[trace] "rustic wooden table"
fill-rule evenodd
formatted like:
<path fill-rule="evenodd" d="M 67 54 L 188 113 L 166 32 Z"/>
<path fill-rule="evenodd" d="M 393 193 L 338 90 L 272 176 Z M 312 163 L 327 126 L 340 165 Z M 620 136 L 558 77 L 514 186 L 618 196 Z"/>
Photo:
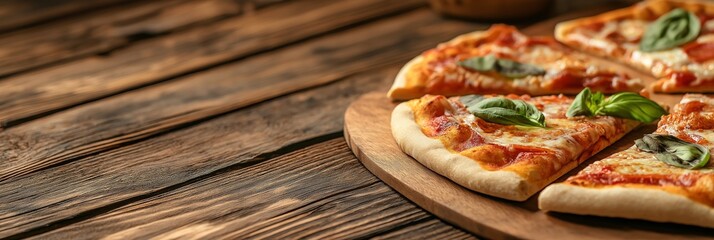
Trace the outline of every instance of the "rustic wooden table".
<path fill-rule="evenodd" d="M 422 210 L 369 173 L 347 148 L 342 131 L 344 112 L 349 103 L 365 92 L 387 89 L 400 66 L 423 50 L 463 33 L 487 28 L 490 24 L 441 18 L 431 11 L 423 0 L 308 0 L 304 1 L 252 0 L 175 0 L 153 1 L 101 0 L 9 0 L 0 2 L 0 124 L 0 238 L 45 238 L 68 239 L 109 237 L 114 238 L 254 237 L 273 238 L 477 238 Z M 600 4 L 560 2 L 547 16 L 514 23 L 522 27 L 557 16 L 535 27 L 551 27 L 554 22 L 576 16 L 559 14 Z"/>

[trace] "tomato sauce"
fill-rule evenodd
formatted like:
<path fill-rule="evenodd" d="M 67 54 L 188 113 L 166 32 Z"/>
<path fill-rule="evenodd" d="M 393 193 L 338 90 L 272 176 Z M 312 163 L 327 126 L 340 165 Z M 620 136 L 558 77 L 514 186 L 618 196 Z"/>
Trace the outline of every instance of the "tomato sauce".
<path fill-rule="evenodd" d="M 701 63 L 714 59 L 714 42 L 695 42 L 697 41 L 684 45 L 683 50 L 694 62 Z"/>
<path fill-rule="evenodd" d="M 679 86 L 690 86 L 692 82 L 694 82 L 697 78 L 693 73 L 689 72 L 688 72 L 676 71 L 678 72 L 673 72 L 669 74 L 669 78 L 675 80 L 676 85 Z"/>

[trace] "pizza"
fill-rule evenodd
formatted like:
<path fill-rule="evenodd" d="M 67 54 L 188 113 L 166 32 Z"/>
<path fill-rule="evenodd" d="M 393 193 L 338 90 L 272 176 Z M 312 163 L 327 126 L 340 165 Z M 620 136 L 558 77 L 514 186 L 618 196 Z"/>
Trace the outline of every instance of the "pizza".
<path fill-rule="evenodd" d="M 450 97 L 439 95 L 428 95 L 399 104 L 393 111 L 391 118 L 392 135 L 402 150 L 428 168 L 471 190 L 510 200 L 523 201 L 591 156 L 619 139 L 642 122 L 651 122 L 666 112 L 658 105 L 634 93 L 628 93 L 611 97 L 597 104 L 605 104 L 610 109 L 626 105 L 636 109 L 653 108 L 655 113 L 641 120 L 636 120 L 599 114 L 592 116 L 570 116 L 573 109 L 581 105 L 583 92 L 591 93 L 586 89 L 575 98 L 562 95 L 532 97 L 528 95 L 473 95 Z M 620 102 L 616 100 L 628 97 L 648 101 L 647 107 L 634 102 Z M 634 110 L 625 114 L 639 114 Z M 603 95 L 594 94 L 594 99 Z"/>
<path fill-rule="evenodd" d="M 697 94 L 687 94 L 669 115 L 662 117 L 655 133 L 644 136 L 635 146 L 599 161 L 595 162 L 562 183 L 549 186 L 539 195 L 539 207 L 544 210 L 579 214 L 640 219 L 662 222 L 671 222 L 710 227 L 714 227 L 714 163 L 708 160 L 710 156 L 709 149 L 714 148 L 714 99 Z M 664 146 L 668 148 L 657 149 Z"/>
<path fill-rule="evenodd" d="M 556 39 L 574 48 L 597 55 L 604 56 L 650 73 L 658 79 L 651 85 L 654 92 L 714 92 L 714 2 L 695 1 L 652 0 L 639 3 L 630 7 L 613 11 L 590 17 L 559 23 L 556 27 L 555 35 Z"/>
<path fill-rule="evenodd" d="M 405 100 L 417 98 L 427 94 L 453 96 L 471 94 L 527 94 L 531 95 L 568 94 L 576 94 L 586 87 L 599 92 L 612 93 L 624 91 L 637 91 L 643 88 L 643 84 L 637 72 L 620 67 L 571 50 L 559 43 L 553 37 L 530 37 L 518 32 L 515 27 L 497 24 L 487 30 L 465 34 L 425 52 L 410 61 L 401 69 L 388 93 L 389 97 L 396 100 Z"/>

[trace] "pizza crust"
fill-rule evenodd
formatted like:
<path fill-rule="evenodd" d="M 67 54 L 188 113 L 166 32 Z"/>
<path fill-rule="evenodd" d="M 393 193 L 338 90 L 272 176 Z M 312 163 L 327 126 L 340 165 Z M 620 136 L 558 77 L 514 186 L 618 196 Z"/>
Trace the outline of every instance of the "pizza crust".
<path fill-rule="evenodd" d="M 539 208 L 543 210 L 588 215 L 641 219 L 659 222 L 672 222 L 714 228 L 714 208 L 705 205 L 691 200 L 686 197 L 656 189 L 638 188 L 613 187 L 591 188 L 578 186 L 562 183 L 558 183 L 549 186 L 542 191 L 539 198 Z"/>
<path fill-rule="evenodd" d="M 406 63 L 400 70 L 395 78 L 394 82 L 387 95 L 390 98 L 394 100 L 407 100 L 411 99 L 418 98 L 426 94 L 424 88 L 425 86 L 413 86 L 408 85 L 407 78 L 406 76 L 410 69 L 417 63 L 423 61 L 423 57 L 420 55 Z"/>
<path fill-rule="evenodd" d="M 423 134 L 415 120 L 411 108 L 405 103 L 401 103 L 393 110 L 391 121 L 392 134 L 400 148 L 406 153 L 414 158 L 423 165 L 435 172 L 450 179 L 460 185 L 472 190 L 497 197 L 518 201 L 524 201 L 539 189 L 535 189 L 520 176 L 513 172 L 505 171 L 491 171 L 481 168 L 478 163 L 471 159 L 456 153 L 451 152 L 444 147 L 440 140 L 430 138 Z"/>
<path fill-rule="evenodd" d="M 472 190 L 497 197 L 518 201 L 524 201 L 557 179 L 576 167 L 582 162 L 618 140 L 627 133 L 640 124 L 627 124 L 623 132 L 608 139 L 602 138 L 583 150 L 580 156 L 564 165 L 555 173 L 542 180 L 536 181 L 531 181 L 511 171 L 505 170 L 487 170 L 482 168 L 477 161 L 457 153 L 448 150 L 440 140 L 426 136 L 414 119 L 414 114 L 409 104 L 405 102 L 398 105 L 392 112 L 391 123 L 392 134 L 400 148 L 406 153 L 414 158 L 423 165 L 435 172 L 450 179 L 460 185 Z"/>
<path fill-rule="evenodd" d="M 413 67 L 423 61 L 423 57 L 419 55 L 408 62 L 402 67 L 395 78 L 394 82 L 387 94 L 388 97 L 394 100 L 408 100 L 421 97 L 426 94 L 425 87 L 427 86 L 416 84 L 422 84 L 426 82 L 426 80 L 416 80 L 408 81 L 407 76 Z M 455 45 L 465 41 L 478 39 L 486 37 L 487 31 L 476 31 L 469 33 L 463 34 L 456 37 L 449 41 L 441 44 Z"/>

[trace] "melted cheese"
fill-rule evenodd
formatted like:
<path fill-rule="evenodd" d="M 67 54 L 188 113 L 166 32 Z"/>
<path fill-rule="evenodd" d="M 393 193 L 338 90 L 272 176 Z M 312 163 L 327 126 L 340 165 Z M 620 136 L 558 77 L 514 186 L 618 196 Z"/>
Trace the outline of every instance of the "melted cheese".
<path fill-rule="evenodd" d="M 631 20 L 624 20 L 619 23 L 619 32 L 626 40 L 631 41 L 636 41 L 641 38 L 649 24 L 648 22 L 641 20 L 629 19 Z"/>
<path fill-rule="evenodd" d="M 599 171 L 597 168 L 604 165 L 612 167 L 614 172 L 621 174 L 650 175 L 650 174 L 667 175 L 680 175 L 696 173 L 701 174 L 714 174 L 714 168 L 711 164 L 708 166 L 701 169 L 693 170 L 671 166 L 656 159 L 653 154 L 640 151 L 634 146 L 633 147 L 602 160 L 586 168 L 580 174 Z"/>
<path fill-rule="evenodd" d="M 701 84 L 703 80 L 711 79 L 714 78 L 714 62 L 698 63 L 691 61 L 686 53 L 680 48 L 673 48 L 675 49 L 653 52 L 643 52 L 638 50 L 632 51 L 631 60 L 635 63 L 651 69 L 654 74 L 659 77 L 665 77 L 667 67 L 668 68 L 677 71 L 691 71 L 698 79 L 693 83 L 694 85 Z"/>
<path fill-rule="evenodd" d="M 565 37 L 570 41 L 574 41 L 584 45 L 592 47 L 611 54 L 618 48 L 626 52 L 625 56 L 629 56 L 628 60 L 631 64 L 638 65 L 649 70 L 657 77 L 665 77 L 672 71 L 688 71 L 693 73 L 698 79 L 691 84 L 696 85 L 701 84 L 704 80 L 708 80 L 714 78 L 714 61 L 710 61 L 705 63 L 698 63 L 691 61 L 686 53 L 680 48 L 676 48 L 669 50 L 654 52 L 644 52 L 640 51 L 638 42 L 644 33 L 645 29 L 650 25 L 650 22 L 637 19 L 627 19 L 619 21 L 612 21 L 604 23 L 603 27 L 598 31 L 594 31 L 584 28 L 570 33 Z M 616 42 L 607 37 L 613 33 L 617 33 L 623 37 L 628 42 Z M 709 34 L 698 37 L 697 41 L 701 42 L 710 41 L 714 41 L 714 34 Z M 714 31 L 714 20 L 708 20 L 702 27 L 708 31 Z"/>
<path fill-rule="evenodd" d="M 707 176 L 710 179 L 714 179 L 714 161 L 710 160 L 708 165 L 699 169 L 693 170 L 681 168 L 669 165 L 656 159 L 654 154 L 640 151 L 634 146 L 628 149 L 596 162 L 588 166 L 576 175 L 567 180 L 569 182 L 576 182 L 591 174 L 604 174 L 606 178 L 616 179 L 619 175 L 640 176 L 665 175 L 677 179 L 684 179 L 685 182 L 687 176 L 701 176 L 696 179 L 702 179 Z M 704 146 L 714 150 L 714 129 L 690 129 L 686 126 L 680 126 L 662 125 L 661 123 L 656 133 L 673 135 L 684 134 L 686 135 L 695 134 L 705 139 Z M 691 101 L 702 101 L 708 104 L 714 103 L 714 100 L 700 95 L 686 95 L 680 103 L 681 104 L 687 103 Z M 702 186 L 710 183 L 706 180 L 699 183 L 694 183 L 691 187 L 711 191 L 711 189 Z M 704 114 L 714 116 L 714 112 L 699 112 L 696 114 Z M 671 114 L 681 114 L 678 111 Z M 675 107 L 676 111 L 682 108 Z"/>
<path fill-rule="evenodd" d="M 499 129 L 495 131 L 486 131 L 480 128 L 476 122 L 476 116 L 465 111 L 457 111 L 453 116 L 459 121 L 471 127 L 472 131 L 476 132 L 487 142 L 507 146 L 514 144 L 528 146 L 550 149 L 565 159 L 570 159 L 577 158 L 582 151 L 599 140 L 601 136 L 607 136 L 612 137 L 618 130 L 618 126 L 622 126 L 622 120 L 611 117 L 604 117 L 600 116 L 593 118 L 580 117 L 572 118 L 564 118 L 564 115 L 571 103 L 572 99 L 563 99 L 558 103 L 548 102 L 538 104 L 540 98 L 536 97 L 526 102 L 543 106 L 542 111 L 546 118 L 546 122 L 547 128 L 539 128 L 514 126 L 510 128 Z M 580 135 L 579 138 L 584 138 L 589 142 L 586 146 L 574 139 L 576 135 Z M 625 124 L 631 128 L 638 124 L 635 121 L 625 120 Z M 451 103 L 452 108 L 459 109 L 458 105 Z"/>

